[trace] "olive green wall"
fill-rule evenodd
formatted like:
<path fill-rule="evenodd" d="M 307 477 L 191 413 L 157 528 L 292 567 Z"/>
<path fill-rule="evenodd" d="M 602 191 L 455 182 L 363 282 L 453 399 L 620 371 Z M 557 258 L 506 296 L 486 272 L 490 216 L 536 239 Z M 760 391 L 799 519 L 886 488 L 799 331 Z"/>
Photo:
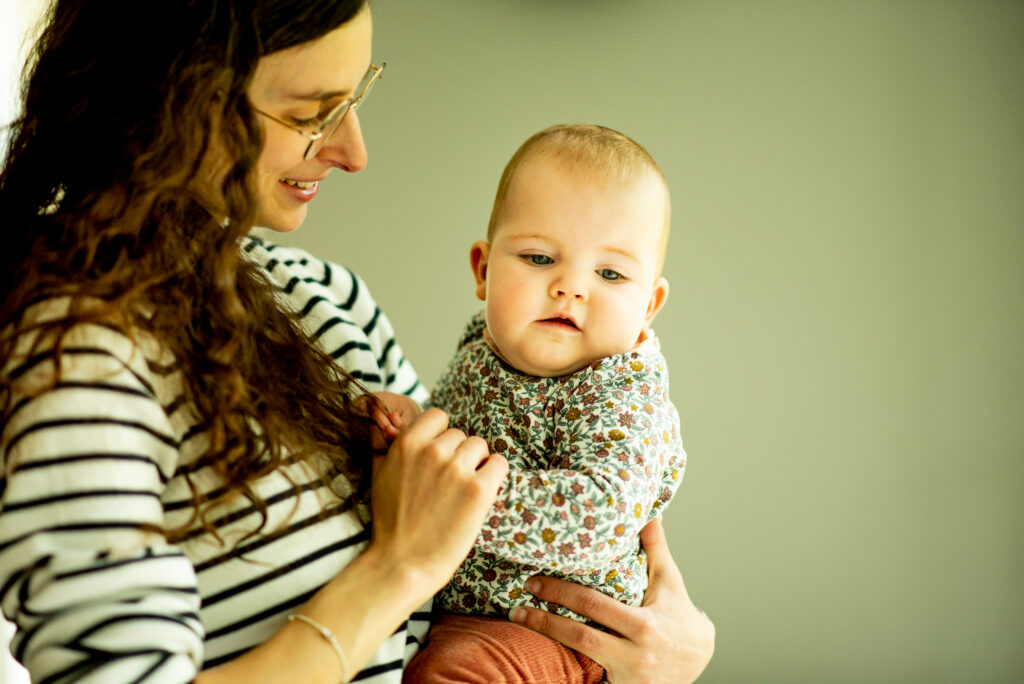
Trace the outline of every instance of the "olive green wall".
<path fill-rule="evenodd" d="M 717 622 L 717 653 L 701 682 L 1024 682 L 1024 128 L 1024 2 L 762 2 L 467 0 L 375 1 L 375 57 L 389 62 L 386 77 L 361 112 L 371 163 L 358 177 L 334 173 L 291 242 L 360 271 L 395 324 L 406 352 L 428 384 L 437 378 L 467 317 L 476 310 L 467 256 L 470 243 L 483 235 L 496 183 L 507 158 L 527 135 L 557 121 L 592 121 L 618 128 L 644 144 L 662 164 L 674 197 L 674 230 L 665 271 L 673 290 L 656 326 L 667 354 L 690 459 L 686 478 L 666 518 L 673 549 L 695 601 Z"/>
<path fill-rule="evenodd" d="M 386 77 L 361 112 L 372 163 L 357 177 L 332 176 L 300 231 L 283 239 L 360 271 L 395 324 L 407 354 L 429 384 L 436 379 L 466 318 L 476 309 L 467 262 L 468 245 L 483 234 L 499 173 L 511 152 L 533 131 L 561 121 L 594 121 L 618 128 L 646 145 L 662 165 L 674 194 L 674 232 L 666 268 L 673 292 L 656 325 L 672 369 L 673 396 L 682 416 L 690 464 L 678 498 L 666 515 L 672 546 L 695 600 L 717 622 L 717 653 L 701 682 L 1024 682 L 1024 217 L 1024 2 L 569 0 L 374 0 L 377 58 L 390 62 Z M 4 17 L 35 0 L 4 0 Z"/>

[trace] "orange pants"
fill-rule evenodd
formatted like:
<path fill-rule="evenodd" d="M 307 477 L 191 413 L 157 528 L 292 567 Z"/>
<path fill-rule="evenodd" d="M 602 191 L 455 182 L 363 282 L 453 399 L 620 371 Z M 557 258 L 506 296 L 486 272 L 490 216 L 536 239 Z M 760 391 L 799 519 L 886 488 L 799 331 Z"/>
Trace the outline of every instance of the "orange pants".
<path fill-rule="evenodd" d="M 426 647 L 412 660 L 403 677 L 403 684 L 597 684 L 604 680 L 604 669 L 594 661 L 537 632 L 504 619 L 451 615 L 441 615 L 431 629 Z"/>

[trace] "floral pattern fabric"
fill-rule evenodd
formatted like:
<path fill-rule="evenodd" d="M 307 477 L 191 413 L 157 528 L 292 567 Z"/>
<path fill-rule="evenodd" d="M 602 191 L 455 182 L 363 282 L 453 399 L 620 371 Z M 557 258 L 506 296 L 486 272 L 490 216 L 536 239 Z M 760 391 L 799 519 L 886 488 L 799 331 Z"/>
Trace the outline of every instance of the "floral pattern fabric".
<path fill-rule="evenodd" d="M 596 588 L 625 603 L 638 606 L 647 584 L 646 558 L 639 542 L 639 530 L 669 502 L 682 478 L 686 461 L 676 411 L 669 398 L 667 365 L 653 336 L 631 351 L 599 360 L 569 376 L 540 378 L 519 373 L 500 360 L 483 340 L 483 313 L 474 317 L 431 397 L 431 404 L 448 412 L 453 426 L 487 441 L 492 451 L 506 456 L 511 469 L 469 556 L 435 600 L 441 608 L 455 613 L 504 616 L 514 605 L 534 605 L 578 619 L 584 619 L 560 606 L 542 604 L 523 587 L 526 580 L 538 573 L 561 577 Z"/>

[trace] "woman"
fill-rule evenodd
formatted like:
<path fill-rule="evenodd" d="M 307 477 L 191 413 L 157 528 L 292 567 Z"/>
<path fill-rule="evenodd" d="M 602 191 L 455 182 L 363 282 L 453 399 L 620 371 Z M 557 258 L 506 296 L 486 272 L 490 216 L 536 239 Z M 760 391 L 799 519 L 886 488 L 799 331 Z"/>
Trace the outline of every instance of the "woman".
<path fill-rule="evenodd" d="M 367 162 L 355 109 L 382 69 L 370 63 L 372 20 L 364 1 L 131 3 L 58 0 L 35 53 L 36 62 L 0 183 L 0 216 L 10 241 L 0 257 L 1 366 L 0 605 L 19 630 L 11 649 L 39 681 L 88 678 L 98 681 L 396 681 L 426 632 L 429 602 L 470 548 L 507 466 L 479 440 L 447 428 L 447 416 L 433 409 L 419 416 L 374 460 L 379 438 L 366 390 L 422 398 L 422 388 L 362 281 L 342 268 L 246 236 L 253 224 L 293 231 L 331 168 L 357 173 Z M 595 618 L 621 637 L 531 610 L 525 623 L 595 658 L 614 682 L 693 680 L 710 658 L 714 628 L 690 603 L 657 524 L 644 533 L 653 573 L 645 608 L 628 608 L 575 585 L 544 579 L 535 593 Z"/>

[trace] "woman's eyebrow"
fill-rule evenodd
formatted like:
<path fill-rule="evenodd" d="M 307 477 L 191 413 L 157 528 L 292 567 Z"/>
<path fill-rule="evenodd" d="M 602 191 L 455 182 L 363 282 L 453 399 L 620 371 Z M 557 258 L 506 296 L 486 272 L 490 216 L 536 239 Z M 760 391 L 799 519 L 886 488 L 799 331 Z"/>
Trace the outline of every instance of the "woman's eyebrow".
<path fill-rule="evenodd" d="M 283 93 L 283 97 L 295 101 L 323 101 L 340 97 L 343 98 L 351 97 L 354 93 L 354 88 L 358 87 L 358 83 L 353 89 L 347 89 L 327 91 L 322 90 L 306 92 L 287 92 Z M 369 74 L 369 63 L 365 71 Z"/>
<path fill-rule="evenodd" d="M 337 90 L 333 91 L 316 91 L 305 93 L 284 93 L 283 96 L 286 99 L 296 101 L 323 101 L 340 97 L 344 98 L 352 93 L 348 90 Z"/>

